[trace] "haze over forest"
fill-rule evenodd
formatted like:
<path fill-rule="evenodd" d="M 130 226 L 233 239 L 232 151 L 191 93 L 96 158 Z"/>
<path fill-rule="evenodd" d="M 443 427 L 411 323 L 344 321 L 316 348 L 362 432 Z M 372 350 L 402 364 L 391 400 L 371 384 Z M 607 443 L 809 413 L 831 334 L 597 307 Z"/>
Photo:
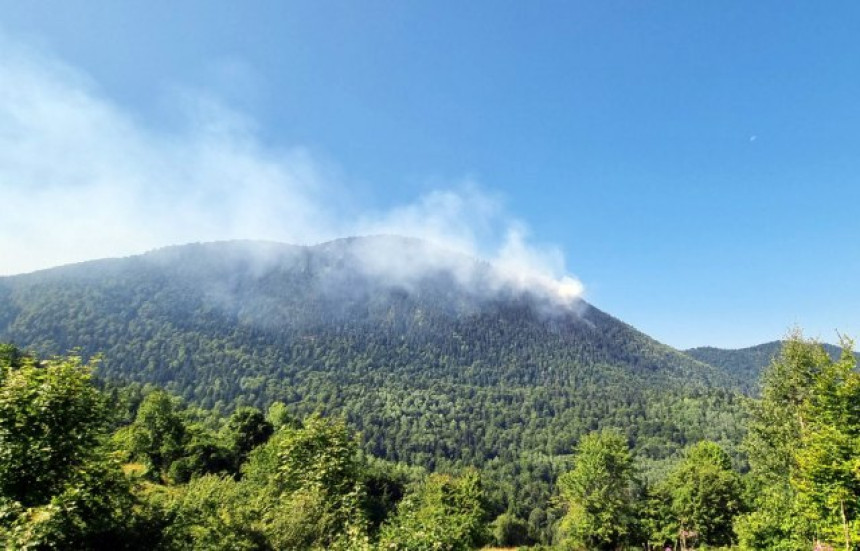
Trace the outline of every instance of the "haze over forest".
<path fill-rule="evenodd" d="M 0 2 L 0 548 L 17 549 L 460 551 L 501 547 L 549 551 L 693 549 L 815 551 L 860 549 L 860 378 L 852 338 L 860 335 L 860 250 L 852 244 L 860 223 L 852 207 L 860 198 L 860 50 L 857 3 L 722 2 L 718 3 L 557 2 L 523 5 L 489 2 L 329 3 L 289 1 L 147 3 Z"/>
<path fill-rule="evenodd" d="M 232 239 L 261 239 L 309 246 L 347 235 L 407 235 L 542 277 L 582 281 L 587 299 L 675 347 L 716 346 L 735 348 L 776 340 L 795 324 L 829 342 L 856 331 L 857 297 L 834 290 L 850 288 L 858 273 L 857 256 L 836 237 L 856 230 L 856 216 L 836 205 L 856 202 L 856 79 L 852 78 L 854 5 L 842 3 L 826 9 L 778 4 L 683 7 L 602 6 L 400 6 L 379 10 L 342 7 L 337 16 L 308 2 L 262 3 L 239 14 L 226 4 L 190 3 L 170 11 L 134 3 L 97 10 L 86 2 L 68 2 L 56 9 L 7 3 L 1 12 L 0 186 L 7 209 L 0 226 L 0 274 L 15 274 L 72 262 L 141 253 L 164 246 Z"/>

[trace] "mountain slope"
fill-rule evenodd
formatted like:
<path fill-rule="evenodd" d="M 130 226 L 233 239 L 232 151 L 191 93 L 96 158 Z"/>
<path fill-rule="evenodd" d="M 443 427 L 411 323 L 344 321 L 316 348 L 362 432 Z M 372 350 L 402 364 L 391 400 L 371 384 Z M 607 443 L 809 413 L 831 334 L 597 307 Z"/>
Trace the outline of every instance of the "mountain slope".
<path fill-rule="evenodd" d="M 711 347 L 701 347 L 685 350 L 685 354 L 704 363 L 720 368 L 729 377 L 741 381 L 745 387 L 751 390 L 756 388 L 761 373 L 781 351 L 782 341 L 773 341 L 755 346 L 741 349 L 723 349 Z M 823 344 L 825 348 L 832 358 L 837 359 L 843 350 L 839 347 L 829 344 Z"/>
<path fill-rule="evenodd" d="M 153 336 L 147 325 L 160 324 L 156 336 L 166 327 L 177 334 L 192 332 L 223 336 L 236 333 L 251 339 L 277 338 L 279 344 L 294 344 L 358 330 L 411 340 L 423 348 L 434 347 L 434 353 L 453 354 L 459 363 L 471 363 L 476 357 L 498 366 L 518 355 L 525 372 L 531 370 L 522 349 L 537 346 L 552 352 L 553 357 L 573 365 L 607 364 L 629 370 L 690 376 L 690 382 L 712 382 L 719 372 L 659 343 L 581 300 L 571 306 L 554 305 L 544 295 L 497 285 L 476 286 L 451 272 L 464 264 L 479 282 L 490 278 L 488 265 L 450 252 L 441 267 L 399 277 L 372 266 L 361 256 L 371 251 L 402 259 L 406 250 L 416 256 L 429 254 L 429 245 L 414 240 L 384 237 L 341 240 L 310 248 L 257 242 L 234 242 L 172 247 L 136 257 L 89 262 L 20 276 L 0 278 L 0 294 L 4 315 L 0 319 L 0 336 L 24 342 L 42 353 L 62 353 L 75 346 L 87 354 L 102 352 L 110 365 L 115 347 L 128 343 L 129 337 Z M 451 328 L 450 334 L 437 331 L 442 326 Z"/>
<path fill-rule="evenodd" d="M 263 406 L 280 399 L 301 415 L 316 409 L 342 414 L 361 431 L 365 450 L 378 455 L 438 469 L 465 463 L 485 466 L 523 503 L 536 503 L 545 496 L 563 457 L 583 433 L 604 426 L 620 427 L 647 458 L 666 459 L 688 442 L 705 437 L 731 442 L 739 440 L 738 405 L 733 392 L 739 382 L 732 376 L 663 345 L 582 301 L 560 301 L 540 285 L 528 287 L 497 273 L 493 266 L 410 239 L 379 237 L 340 240 L 308 248 L 248 241 L 173 247 L 130 258 L 97 261 L 0 279 L 0 338 L 48 355 L 79 347 L 83 355 L 104 354 L 100 374 L 107 379 L 161 385 L 191 401 L 218 409 L 244 404 Z"/>

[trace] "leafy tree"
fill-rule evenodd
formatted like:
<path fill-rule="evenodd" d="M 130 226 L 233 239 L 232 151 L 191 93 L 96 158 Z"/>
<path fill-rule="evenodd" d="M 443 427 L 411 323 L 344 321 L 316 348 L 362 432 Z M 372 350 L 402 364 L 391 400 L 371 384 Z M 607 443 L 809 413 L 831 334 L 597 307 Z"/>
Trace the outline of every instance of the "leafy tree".
<path fill-rule="evenodd" d="M 822 539 L 850 546 L 855 539 L 857 491 L 855 459 L 857 455 L 856 435 L 860 429 L 860 420 L 855 412 L 857 401 L 856 388 L 855 359 L 849 343 L 845 343 L 842 359 L 835 363 L 823 347 L 795 332 L 786 341 L 780 354 L 763 375 L 761 399 L 751 404 L 749 431 L 745 444 L 751 467 L 751 481 L 754 498 L 752 511 L 738 518 L 735 527 L 741 548 L 787 550 L 809 548 Z"/>
<path fill-rule="evenodd" d="M 470 469 L 458 477 L 436 473 L 429 475 L 414 491 L 409 493 L 399 504 L 396 515 L 382 527 L 380 538 L 380 548 L 392 550 L 441 550 L 448 551 L 472 549 L 484 543 L 487 538 L 480 472 Z"/>
<path fill-rule="evenodd" d="M 672 500 L 668 489 L 665 484 L 653 485 L 647 484 L 643 486 L 639 502 L 638 512 L 639 536 L 647 550 L 653 549 L 661 551 L 667 547 L 673 548 L 678 543 L 680 530 L 678 521 L 672 510 Z"/>
<path fill-rule="evenodd" d="M 20 368 L 24 362 L 32 361 L 32 359 L 15 346 L 7 343 L 0 343 L 0 377 L 2 377 L 5 370 L 13 368 Z"/>
<path fill-rule="evenodd" d="M 359 476 L 359 465 L 357 459 L 357 444 L 343 419 L 331 420 L 318 415 L 314 415 L 305 420 L 303 428 L 286 432 L 286 437 L 279 442 L 278 457 L 278 470 L 276 474 L 276 483 L 282 491 L 292 492 L 305 487 L 312 487 L 331 495 L 342 495 L 351 492 Z"/>
<path fill-rule="evenodd" d="M 222 477 L 214 475 L 206 475 L 195 479 L 172 492 L 156 496 L 156 502 L 169 520 L 164 529 L 161 547 L 168 549 L 211 550 L 252 550 L 265 549 L 269 546 L 260 526 L 258 505 L 245 487 L 230 477 Z"/>
<path fill-rule="evenodd" d="M 568 509 L 560 526 L 564 545 L 577 549 L 614 549 L 624 544 L 634 532 L 636 520 L 635 515 L 636 498 L 635 489 L 635 470 L 632 456 L 626 440 L 620 433 L 612 431 L 602 431 L 588 434 L 581 441 L 576 450 L 573 469 L 560 477 L 558 482 L 562 504 Z"/>
<path fill-rule="evenodd" d="M 146 523 L 130 490 L 129 484 L 117 465 L 108 458 L 102 457 L 88 461 L 66 480 L 64 485 L 49 500 L 25 509 L 19 502 L 0 501 L 0 547 L 7 549 L 117 549 L 148 549 L 149 545 L 135 538 L 138 528 Z"/>
<path fill-rule="evenodd" d="M 236 409 L 229 418 L 224 430 L 228 445 L 236 460 L 236 473 L 239 469 L 239 465 L 245 462 L 251 450 L 267 441 L 274 431 L 272 423 L 268 421 L 259 409 L 247 406 Z"/>
<path fill-rule="evenodd" d="M 183 455 L 187 441 L 187 432 L 185 424 L 176 408 L 173 400 L 165 391 L 155 390 L 145 397 L 139 408 L 134 422 L 131 427 L 131 437 L 132 453 L 145 460 L 149 467 L 152 476 L 157 476 L 165 474 L 172 463 Z"/>
<path fill-rule="evenodd" d="M 688 448 L 682 461 L 669 476 L 665 482 L 666 492 L 671 498 L 671 511 L 676 521 L 682 548 L 687 548 L 688 538 L 710 546 L 726 546 L 731 544 L 733 539 L 732 525 L 734 518 L 742 509 L 742 497 L 743 489 L 740 477 L 732 468 L 730 457 L 718 444 L 708 441 L 702 441 Z"/>
<path fill-rule="evenodd" d="M 269 407 L 266 414 L 266 420 L 272 425 L 274 429 L 278 429 L 282 427 L 286 427 L 296 429 L 301 427 L 301 421 L 289 412 L 288 408 L 283 402 L 275 401 Z"/>
<path fill-rule="evenodd" d="M 394 463 L 369 456 L 363 456 L 360 475 L 363 487 L 364 502 L 361 507 L 367 516 L 370 535 L 376 535 L 380 527 L 396 510 L 398 504 L 406 494 L 407 488 L 418 483 L 427 474 L 423 469 L 416 467 L 411 467 L 401 463 Z"/>
<path fill-rule="evenodd" d="M 186 426 L 187 441 L 182 450 L 182 455 L 171 463 L 168 469 L 168 478 L 174 483 L 183 483 L 187 482 L 196 475 L 229 473 L 236 475 L 238 471 L 237 458 L 235 453 L 221 442 L 211 430 L 199 423 L 191 423 Z"/>
<path fill-rule="evenodd" d="M 506 512 L 496 518 L 492 524 L 492 532 L 493 538 L 496 544 L 502 547 L 513 547 L 523 545 L 530 543 L 528 523 L 522 519 L 510 513 Z"/>
<path fill-rule="evenodd" d="M 801 426 L 799 447 L 795 450 L 796 468 L 791 474 L 791 484 L 797 494 L 798 504 L 806 519 L 815 530 L 816 538 L 849 549 L 860 547 L 860 375 L 856 370 L 856 361 L 850 341 L 844 341 L 844 353 L 839 361 L 825 363 L 800 411 L 806 421 Z"/>
<path fill-rule="evenodd" d="M 0 380 L 0 546 L 9 549 L 128 549 L 134 547 L 134 538 L 130 538 L 134 501 L 127 481 L 103 445 L 109 418 L 109 410 L 103 397 L 91 383 L 91 365 L 83 364 L 80 357 L 57 358 L 41 363 L 24 356 L 7 346 L 3 350 L 5 358 L 17 358 L 22 361 L 4 361 L 4 375 Z"/>
<path fill-rule="evenodd" d="M 363 547 L 368 541 L 366 516 L 361 504 L 365 501 L 356 441 L 343 420 L 331 420 L 315 415 L 306 419 L 301 429 L 281 428 L 267 443 L 253 450 L 243 471 L 243 484 L 256 489 L 258 498 L 272 504 L 261 512 L 260 522 L 264 533 L 274 548 L 323 549 L 342 547 Z"/>
<path fill-rule="evenodd" d="M 98 391 L 91 383 L 91 365 L 83 364 L 79 356 L 63 359 L 57 359 L 41 364 L 26 362 L 18 368 L 9 370 L 0 382 L 0 495 L 28 506 L 47 502 L 51 497 L 59 493 L 80 467 L 93 457 L 94 451 L 104 435 L 107 424 L 107 405 Z"/>

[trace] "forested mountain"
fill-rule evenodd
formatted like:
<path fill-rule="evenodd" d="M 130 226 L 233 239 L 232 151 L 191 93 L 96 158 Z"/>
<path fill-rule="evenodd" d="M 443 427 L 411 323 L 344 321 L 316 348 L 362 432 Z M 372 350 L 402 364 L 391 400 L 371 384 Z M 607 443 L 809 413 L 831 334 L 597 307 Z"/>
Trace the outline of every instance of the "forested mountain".
<path fill-rule="evenodd" d="M 779 353 L 784 343 L 780 341 L 774 341 L 751 347 L 739 349 L 723 349 L 711 347 L 700 347 L 684 350 L 685 354 L 700 361 L 724 370 L 727 376 L 736 378 L 750 390 L 755 390 L 762 372 Z M 838 359 L 842 351 L 840 347 L 828 344 L 822 344 L 824 348 L 834 360 Z"/>
<path fill-rule="evenodd" d="M 493 484 L 498 507 L 512 507 L 524 517 L 545 505 L 552 484 L 581 435 L 602 427 L 618 427 L 646 461 L 671 459 L 684 445 L 707 437 L 731 448 L 742 436 L 737 390 L 743 388 L 744 370 L 716 368 L 659 343 L 583 301 L 559 300 L 539 285 L 526 286 L 489 265 L 415 240 L 393 237 L 345 239 L 311 247 L 254 242 L 227 242 L 173 247 L 130 258 L 95 261 L 0 279 L 0 339 L 47 356 L 78 349 L 84 357 L 102 353 L 98 374 L 106 380 L 127 383 L 153 383 L 202 406 L 226 413 L 243 404 L 264 407 L 281 400 L 299 417 L 315 411 L 343 415 L 361 434 L 365 452 L 438 470 L 467 465 L 483 466 Z"/>

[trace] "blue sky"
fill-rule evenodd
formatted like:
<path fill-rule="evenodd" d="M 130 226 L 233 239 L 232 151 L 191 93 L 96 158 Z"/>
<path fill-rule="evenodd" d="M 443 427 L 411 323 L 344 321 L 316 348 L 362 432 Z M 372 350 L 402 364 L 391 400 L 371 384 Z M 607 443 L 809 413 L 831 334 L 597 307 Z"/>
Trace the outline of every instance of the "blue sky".
<path fill-rule="evenodd" d="M 23 239 L 22 223 L 0 225 L 0 255 L 6 274 L 106 254 L 128 254 L 173 241 L 244 236 L 313 241 L 344 232 L 421 226 L 419 234 L 445 233 L 490 258 L 505 257 L 513 230 L 518 261 L 533 259 L 557 276 L 569 273 L 581 279 L 590 302 L 672 346 L 746 346 L 778 338 L 794 325 L 831 342 L 837 331 L 860 337 L 860 253 L 857 210 L 860 188 L 860 6 L 854 2 L 300 2 L 70 2 L 0 2 L 1 61 L 8 69 L 1 87 L 27 81 L 36 92 L 9 93 L 0 100 L 30 107 L 0 114 L 0 133 L 23 113 L 45 113 L 44 105 L 64 106 L 66 137 L 56 137 L 49 124 L 13 126 L 34 144 L 22 153 L 0 155 L 0 191 L 53 213 L 47 203 L 106 205 L 121 214 L 93 216 L 83 208 L 57 213 L 74 229 L 63 242 L 49 234 Z M 238 198 L 224 189 L 257 178 L 267 183 L 249 194 L 248 212 L 264 204 L 266 225 L 233 210 Z M 63 181 L 66 173 L 132 182 L 97 189 Z M 164 232 L 121 223 L 134 217 L 130 205 L 138 205 Z M 72 159 L 41 181 L 41 166 L 74 149 Z M 272 235 L 272 219 L 308 219 Z M 215 193 L 198 182 L 236 173 Z M 173 189 L 184 209 L 161 219 Z M 234 222 L 224 234 L 208 213 L 217 213 Z M 35 182 L 54 181 L 51 193 Z M 161 202 L 140 190 L 158 190 Z M 326 231 L 309 231 L 317 220 Z"/>

